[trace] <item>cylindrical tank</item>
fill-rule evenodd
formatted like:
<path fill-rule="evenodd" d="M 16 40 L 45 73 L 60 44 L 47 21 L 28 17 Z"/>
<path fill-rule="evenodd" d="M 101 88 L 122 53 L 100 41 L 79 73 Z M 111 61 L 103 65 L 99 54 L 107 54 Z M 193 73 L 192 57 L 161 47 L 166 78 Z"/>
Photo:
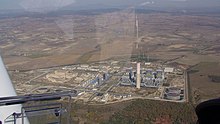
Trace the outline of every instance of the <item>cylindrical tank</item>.
<path fill-rule="evenodd" d="M 167 95 L 167 99 L 172 100 L 180 100 L 180 94 L 172 93 L 167 93 L 169 94 L 165 94 Z"/>
<path fill-rule="evenodd" d="M 181 90 L 179 88 L 175 87 L 170 87 L 172 88 L 168 88 L 168 93 L 173 93 L 180 94 L 181 92 Z"/>

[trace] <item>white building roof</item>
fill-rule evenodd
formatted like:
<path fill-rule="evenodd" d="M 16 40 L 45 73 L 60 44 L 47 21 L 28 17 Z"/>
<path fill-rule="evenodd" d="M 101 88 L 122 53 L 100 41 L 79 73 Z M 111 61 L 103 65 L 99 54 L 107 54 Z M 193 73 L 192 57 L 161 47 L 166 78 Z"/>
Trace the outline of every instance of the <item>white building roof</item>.
<path fill-rule="evenodd" d="M 174 68 L 166 67 L 164 70 L 164 72 L 173 72 L 174 70 Z"/>

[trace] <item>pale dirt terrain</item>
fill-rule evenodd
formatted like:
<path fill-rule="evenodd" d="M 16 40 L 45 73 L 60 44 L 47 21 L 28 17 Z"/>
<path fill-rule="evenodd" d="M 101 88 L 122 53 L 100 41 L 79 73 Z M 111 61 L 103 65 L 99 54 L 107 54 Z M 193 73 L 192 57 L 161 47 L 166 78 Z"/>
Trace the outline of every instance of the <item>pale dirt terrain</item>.
<path fill-rule="evenodd" d="M 86 15 L 67 15 L 46 17 L 42 18 L 34 17 L 23 17 L 0 19 L 0 27 L 1 37 L 0 35 L 1 53 L 8 68 L 8 69 L 12 70 L 16 69 L 21 70 L 25 70 L 70 64 L 79 63 L 84 63 L 103 60 L 107 59 L 125 57 L 129 60 L 132 55 L 144 55 L 154 59 L 177 62 L 182 64 L 193 65 L 205 61 L 219 61 L 220 52 L 216 46 L 220 46 L 220 27 L 219 29 L 220 20 L 218 17 L 189 15 L 174 15 L 166 13 L 156 13 L 138 14 L 139 26 L 139 39 L 136 39 L 135 17 L 133 11 L 127 10 L 121 11 L 88 16 Z M 138 42 L 139 48 L 135 47 Z"/>
<path fill-rule="evenodd" d="M 220 81 L 218 82 L 214 82 L 208 77 L 213 75 L 215 76 L 219 76 L 220 78 L 220 63 L 214 62 L 202 62 L 204 63 L 200 63 L 194 67 L 190 69 L 189 77 L 190 85 L 191 89 L 192 101 L 193 102 L 197 104 L 203 101 L 211 99 L 218 98 L 220 97 Z"/>

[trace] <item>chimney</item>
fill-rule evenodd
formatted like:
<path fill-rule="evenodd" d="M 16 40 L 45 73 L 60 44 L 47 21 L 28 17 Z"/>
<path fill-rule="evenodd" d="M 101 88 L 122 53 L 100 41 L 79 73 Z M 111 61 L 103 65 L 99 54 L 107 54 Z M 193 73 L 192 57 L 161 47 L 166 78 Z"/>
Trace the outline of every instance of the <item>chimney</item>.
<path fill-rule="evenodd" d="M 136 82 L 136 88 L 139 89 L 140 89 L 141 78 L 140 73 L 140 62 L 138 62 L 137 65 L 137 69 Z"/>

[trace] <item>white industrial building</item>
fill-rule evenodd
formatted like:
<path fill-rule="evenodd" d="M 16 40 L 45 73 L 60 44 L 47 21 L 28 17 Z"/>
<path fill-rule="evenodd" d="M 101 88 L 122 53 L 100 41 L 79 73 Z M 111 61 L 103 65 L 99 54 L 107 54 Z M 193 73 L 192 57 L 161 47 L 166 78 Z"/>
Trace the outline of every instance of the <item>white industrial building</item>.
<path fill-rule="evenodd" d="M 170 73 L 174 72 L 174 68 L 166 67 L 164 70 L 165 73 Z"/>

